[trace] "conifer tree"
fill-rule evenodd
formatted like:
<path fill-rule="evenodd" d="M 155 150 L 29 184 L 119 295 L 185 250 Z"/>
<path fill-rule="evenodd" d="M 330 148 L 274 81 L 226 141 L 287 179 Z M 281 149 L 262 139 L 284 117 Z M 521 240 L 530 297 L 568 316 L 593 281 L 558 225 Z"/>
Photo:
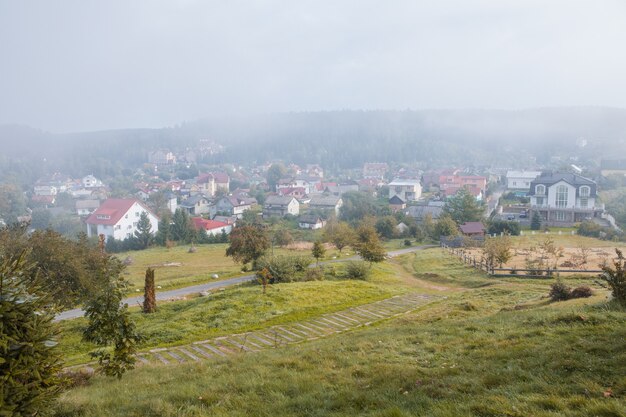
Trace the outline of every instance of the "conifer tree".
<path fill-rule="evenodd" d="M 32 267 L 24 263 L 24 254 L 4 258 L 0 264 L 0 416 L 27 416 L 42 415 L 51 409 L 50 404 L 59 392 L 57 375 L 61 367 L 60 357 L 56 350 L 54 338 L 57 332 L 53 322 L 54 315 L 48 308 L 49 300 L 44 296 Z"/>
<path fill-rule="evenodd" d="M 143 306 L 143 313 L 152 313 L 156 312 L 156 307 L 155 284 L 155 272 L 153 268 L 148 268 L 145 273 L 144 299 Z"/>
<path fill-rule="evenodd" d="M 153 239 L 152 230 L 152 226 L 148 215 L 145 211 L 141 213 L 139 220 L 137 224 L 137 231 L 135 231 L 135 236 L 139 241 L 141 247 L 145 249 L 149 246 Z"/>

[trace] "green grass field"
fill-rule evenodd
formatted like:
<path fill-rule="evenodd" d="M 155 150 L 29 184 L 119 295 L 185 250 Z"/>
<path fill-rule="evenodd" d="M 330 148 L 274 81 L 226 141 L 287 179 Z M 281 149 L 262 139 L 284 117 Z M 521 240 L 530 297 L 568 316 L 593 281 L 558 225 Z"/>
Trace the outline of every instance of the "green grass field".
<path fill-rule="evenodd" d="M 592 284 L 596 293 L 592 298 L 553 303 L 546 298 L 551 280 L 492 278 L 464 266 L 438 248 L 395 258 L 379 266 L 369 282 L 337 281 L 283 284 L 272 289 L 267 307 L 258 287 L 244 287 L 225 291 L 214 299 L 198 299 L 162 307 L 162 318 L 140 318 L 140 327 L 164 336 L 166 318 L 177 320 L 173 331 L 184 325 L 179 341 L 207 323 L 219 323 L 219 330 L 226 332 L 268 326 L 284 320 L 294 320 L 351 305 L 363 297 L 363 303 L 395 293 L 410 291 L 435 293 L 447 297 L 402 317 L 348 333 L 284 348 L 188 365 L 143 367 L 127 374 L 120 380 L 95 377 L 88 386 L 64 391 L 56 411 L 59 416 L 435 416 L 517 416 L 522 417 L 591 416 L 617 417 L 626 415 L 626 309 L 606 301 L 607 293 L 585 278 L 567 278 L 569 285 Z M 278 318 L 271 312 L 285 310 Z"/>
<path fill-rule="evenodd" d="M 383 299 L 408 291 L 410 287 L 399 285 L 393 265 L 379 265 L 374 267 L 371 278 L 367 281 L 340 279 L 344 264 L 326 266 L 328 280 L 271 285 L 266 295 L 262 294 L 262 287 L 254 283 L 214 292 L 208 297 L 198 297 L 188 300 L 161 303 L 156 313 L 148 315 L 142 314 L 137 306 L 131 307 L 132 315 L 142 335 L 141 349 L 179 345 L 218 336 L 264 328 L 283 323 L 298 321 L 358 305 Z M 81 340 L 82 330 L 87 324 L 86 318 L 61 321 L 60 346 L 64 353 L 66 365 L 90 362 L 88 353 L 94 346 Z M 340 277 L 334 279 L 330 274 L 331 269 Z"/>
<path fill-rule="evenodd" d="M 128 257 L 132 258 L 132 263 L 126 267 L 124 274 L 133 286 L 131 292 L 143 291 L 145 271 L 148 267 L 154 268 L 156 284 L 164 290 L 182 287 L 215 280 L 210 277 L 216 273 L 222 279 L 243 275 L 242 266 L 236 263 L 230 258 L 225 256 L 227 244 L 209 244 L 205 245 L 195 245 L 196 253 L 189 253 L 190 245 L 181 245 L 168 249 L 164 247 L 155 247 L 148 250 L 121 253 L 116 255 L 121 261 Z M 274 254 L 294 254 L 308 256 L 314 261 L 309 250 L 288 250 L 280 248 L 274 248 Z M 329 251 L 327 258 L 333 253 Z"/>

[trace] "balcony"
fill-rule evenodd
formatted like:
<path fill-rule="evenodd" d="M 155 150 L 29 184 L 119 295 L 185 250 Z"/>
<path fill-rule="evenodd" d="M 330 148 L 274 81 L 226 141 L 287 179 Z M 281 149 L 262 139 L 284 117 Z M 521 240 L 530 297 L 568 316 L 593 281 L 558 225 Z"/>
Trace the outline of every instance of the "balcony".
<path fill-rule="evenodd" d="M 579 213 L 592 213 L 600 211 L 604 211 L 604 206 L 598 207 L 593 206 L 591 207 L 582 207 L 578 206 L 570 207 L 556 207 L 558 206 L 543 204 L 545 205 L 531 205 L 531 210 L 554 211 L 572 212 Z"/>

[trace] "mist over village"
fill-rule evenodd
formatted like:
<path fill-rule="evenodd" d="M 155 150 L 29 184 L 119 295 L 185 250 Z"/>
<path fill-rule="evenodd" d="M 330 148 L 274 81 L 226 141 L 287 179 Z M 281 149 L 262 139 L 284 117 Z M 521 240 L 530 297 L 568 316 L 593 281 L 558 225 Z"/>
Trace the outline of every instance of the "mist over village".
<path fill-rule="evenodd" d="M 0 416 L 626 416 L 626 107 L 625 4 L 618 1 L 457 1 L 225 2 L 209 1 L 0 1 L 0 332 Z"/>

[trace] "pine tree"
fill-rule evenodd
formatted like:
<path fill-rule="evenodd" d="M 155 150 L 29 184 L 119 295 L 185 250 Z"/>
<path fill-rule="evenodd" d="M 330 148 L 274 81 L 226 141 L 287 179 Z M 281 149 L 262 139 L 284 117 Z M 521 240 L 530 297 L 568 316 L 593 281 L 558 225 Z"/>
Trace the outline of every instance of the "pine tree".
<path fill-rule="evenodd" d="M 167 211 L 161 218 L 159 222 L 157 235 L 156 236 L 156 241 L 158 245 L 165 246 L 168 241 L 171 240 L 171 215 Z"/>
<path fill-rule="evenodd" d="M 173 217 L 173 222 L 171 226 L 171 236 L 173 240 L 183 243 L 189 243 L 193 241 L 195 237 L 195 231 L 192 223 L 187 211 L 180 208 L 176 210 L 176 211 Z"/>
<path fill-rule="evenodd" d="M 538 212 L 535 211 L 532 216 L 531 221 L 531 226 L 530 224 L 531 230 L 539 230 L 541 229 L 542 221 L 541 217 Z"/>
<path fill-rule="evenodd" d="M 155 284 L 155 272 L 153 268 L 148 268 L 145 273 L 144 297 L 143 308 L 143 313 L 152 313 L 156 312 L 156 307 Z"/>
<path fill-rule="evenodd" d="M 24 263 L 24 254 L 5 258 L 0 264 L 0 310 L 2 319 L 0 323 L 0 416 L 26 416 L 41 415 L 50 409 L 50 404 L 58 393 L 58 373 L 61 367 L 60 357 L 56 350 L 54 338 L 57 332 L 53 322 L 54 316 L 48 309 L 49 300 L 44 296 L 37 279 L 33 280 L 34 269 Z"/>
<path fill-rule="evenodd" d="M 152 226 L 148 215 L 145 211 L 141 213 L 139 220 L 137 224 L 137 229 L 135 232 L 135 237 L 139 240 L 141 247 L 145 249 L 149 246 L 153 239 L 152 230 Z"/>

